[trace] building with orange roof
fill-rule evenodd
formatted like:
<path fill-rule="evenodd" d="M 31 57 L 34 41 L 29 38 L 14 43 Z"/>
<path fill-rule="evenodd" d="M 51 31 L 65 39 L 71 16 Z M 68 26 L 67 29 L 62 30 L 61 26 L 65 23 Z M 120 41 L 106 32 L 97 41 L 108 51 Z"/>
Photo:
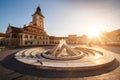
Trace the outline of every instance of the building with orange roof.
<path fill-rule="evenodd" d="M 4 33 L 0 33 L 0 46 L 3 46 L 4 45 L 5 35 Z"/>
<path fill-rule="evenodd" d="M 6 38 L 5 42 L 6 44 L 4 45 L 9 46 L 28 46 L 43 45 L 47 45 L 51 44 L 49 42 L 49 36 L 44 30 L 44 17 L 39 6 L 35 9 L 37 10 L 35 12 L 32 16 L 32 20 L 28 26 L 24 25 L 24 26 L 23 28 L 19 28 L 9 25 L 6 31 Z"/>

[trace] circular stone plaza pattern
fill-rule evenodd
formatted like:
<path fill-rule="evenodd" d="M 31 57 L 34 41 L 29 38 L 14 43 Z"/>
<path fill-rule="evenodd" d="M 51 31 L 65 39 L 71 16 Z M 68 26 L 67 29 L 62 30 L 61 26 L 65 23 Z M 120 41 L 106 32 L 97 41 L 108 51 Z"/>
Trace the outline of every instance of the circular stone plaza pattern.
<path fill-rule="evenodd" d="M 43 48 L 35 48 L 27 49 L 20 51 L 16 53 L 14 58 L 17 60 L 17 61 L 30 66 L 34 66 L 34 68 L 36 68 L 46 70 L 53 70 L 62 71 L 60 70 L 65 71 L 87 71 L 92 70 L 101 69 L 111 66 L 115 61 L 116 60 L 114 56 L 110 54 L 106 54 L 105 50 L 104 52 L 98 50 L 94 48 L 88 47 L 72 47 L 72 49 L 69 45 L 68 46 L 64 40 L 61 40 L 59 44 L 57 45 L 52 49 L 47 50 Z"/>

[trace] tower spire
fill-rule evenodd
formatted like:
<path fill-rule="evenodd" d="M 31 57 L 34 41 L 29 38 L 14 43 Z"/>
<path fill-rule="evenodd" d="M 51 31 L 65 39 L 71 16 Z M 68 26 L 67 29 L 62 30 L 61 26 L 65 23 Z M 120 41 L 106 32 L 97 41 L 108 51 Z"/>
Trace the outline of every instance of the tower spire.
<path fill-rule="evenodd" d="M 36 9 L 35 13 L 31 16 L 33 16 L 32 21 L 32 23 L 30 23 L 37 27 L 44 31 L 44 16 L 43 16 L 40 8 L 39 5 Z"/>
<path fill-rule="evenodd" d="M 42 14 L 40 6 L 39 5 L 36 9 L 35 13 L 33 14 L 37 14 L 43 17 L 44 17 Z"/>

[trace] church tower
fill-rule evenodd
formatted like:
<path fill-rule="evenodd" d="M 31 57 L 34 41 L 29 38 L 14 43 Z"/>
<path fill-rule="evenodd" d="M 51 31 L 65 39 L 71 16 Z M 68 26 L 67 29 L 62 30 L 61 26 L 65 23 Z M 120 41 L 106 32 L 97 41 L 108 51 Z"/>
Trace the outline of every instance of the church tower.
<path fill-rule="evenodd" d="M 40 8 L 39 5 L 36 9 L 35 13 L 32 15 L 32 25 L 38 28 L 39 28 L 44 31 L 44 16 L 43 16 Z"/>

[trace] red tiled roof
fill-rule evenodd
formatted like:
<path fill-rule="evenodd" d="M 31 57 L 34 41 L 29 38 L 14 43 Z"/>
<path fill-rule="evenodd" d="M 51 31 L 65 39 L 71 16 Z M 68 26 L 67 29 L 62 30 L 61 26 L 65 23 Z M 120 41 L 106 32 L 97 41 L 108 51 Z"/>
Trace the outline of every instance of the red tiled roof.
<path fill-rule="evenodd" d="M 49 36 L 46 32 L 42 31 L 44 32 L 42 34 L 38 34 L 38 32 L 30 31 L 29 32 L 29 28 L 35 30 L 42 30 L 40 28 L 33 26 L 32 26 L 28 25 L 30 26 L 25 26 L 23 29 L 23 33 L 31 34 L 34 35 L 45 36 Z"/>
<path fill-rule="evenodd" d="M 38 27 L 37 27 L 29 25 L 30 26 L 26 26 L 22 29 L 32 28 L 40 30 L 42 30 Z"/>
<path fill-rule="evenodd" d="M 68 37 L 62 37 L 50 36 L 50 39 L 68 39 Z"/>
<path fill-rule="evenodd" d="M 120 29 L 116 29 L 118 30 L 111 31 L 116 33 L 119 32 L 120 32 Z"/>
<path fill-rule="evenodd" d="M 0 37 L 5 37 L 5 34 L 4 33 L 0 33 Z"/>
<path fill-rule="evenodd" d="M 19 28 L 12 26 L 9 27 L 12 29 L 12 33 L 18 33 L 22 32 L 22 28 Z"/>
<path fill-rule="evenodd" d="M 23 28 L 18 28 L 13 26 L 9 26 L 11 29 L 13 34 L 14 33 L 23 33 L 35 35 L 44 36 L 50 36 L 48 34 L 44 32 L 43 34 L 39 34 L 35 32 L 32 32 L 28 30 L 30 27 L 35 29 L 39 30 L 41 29 L 33 26 L 27 26 Z"/>
<path fill-rule="evenodd" d="M 43 36 L 50 36 L 47 34 L 40 34 L 32 32 L 27 31 L 23 31 L 23 33 L 34 35 Z"/>

